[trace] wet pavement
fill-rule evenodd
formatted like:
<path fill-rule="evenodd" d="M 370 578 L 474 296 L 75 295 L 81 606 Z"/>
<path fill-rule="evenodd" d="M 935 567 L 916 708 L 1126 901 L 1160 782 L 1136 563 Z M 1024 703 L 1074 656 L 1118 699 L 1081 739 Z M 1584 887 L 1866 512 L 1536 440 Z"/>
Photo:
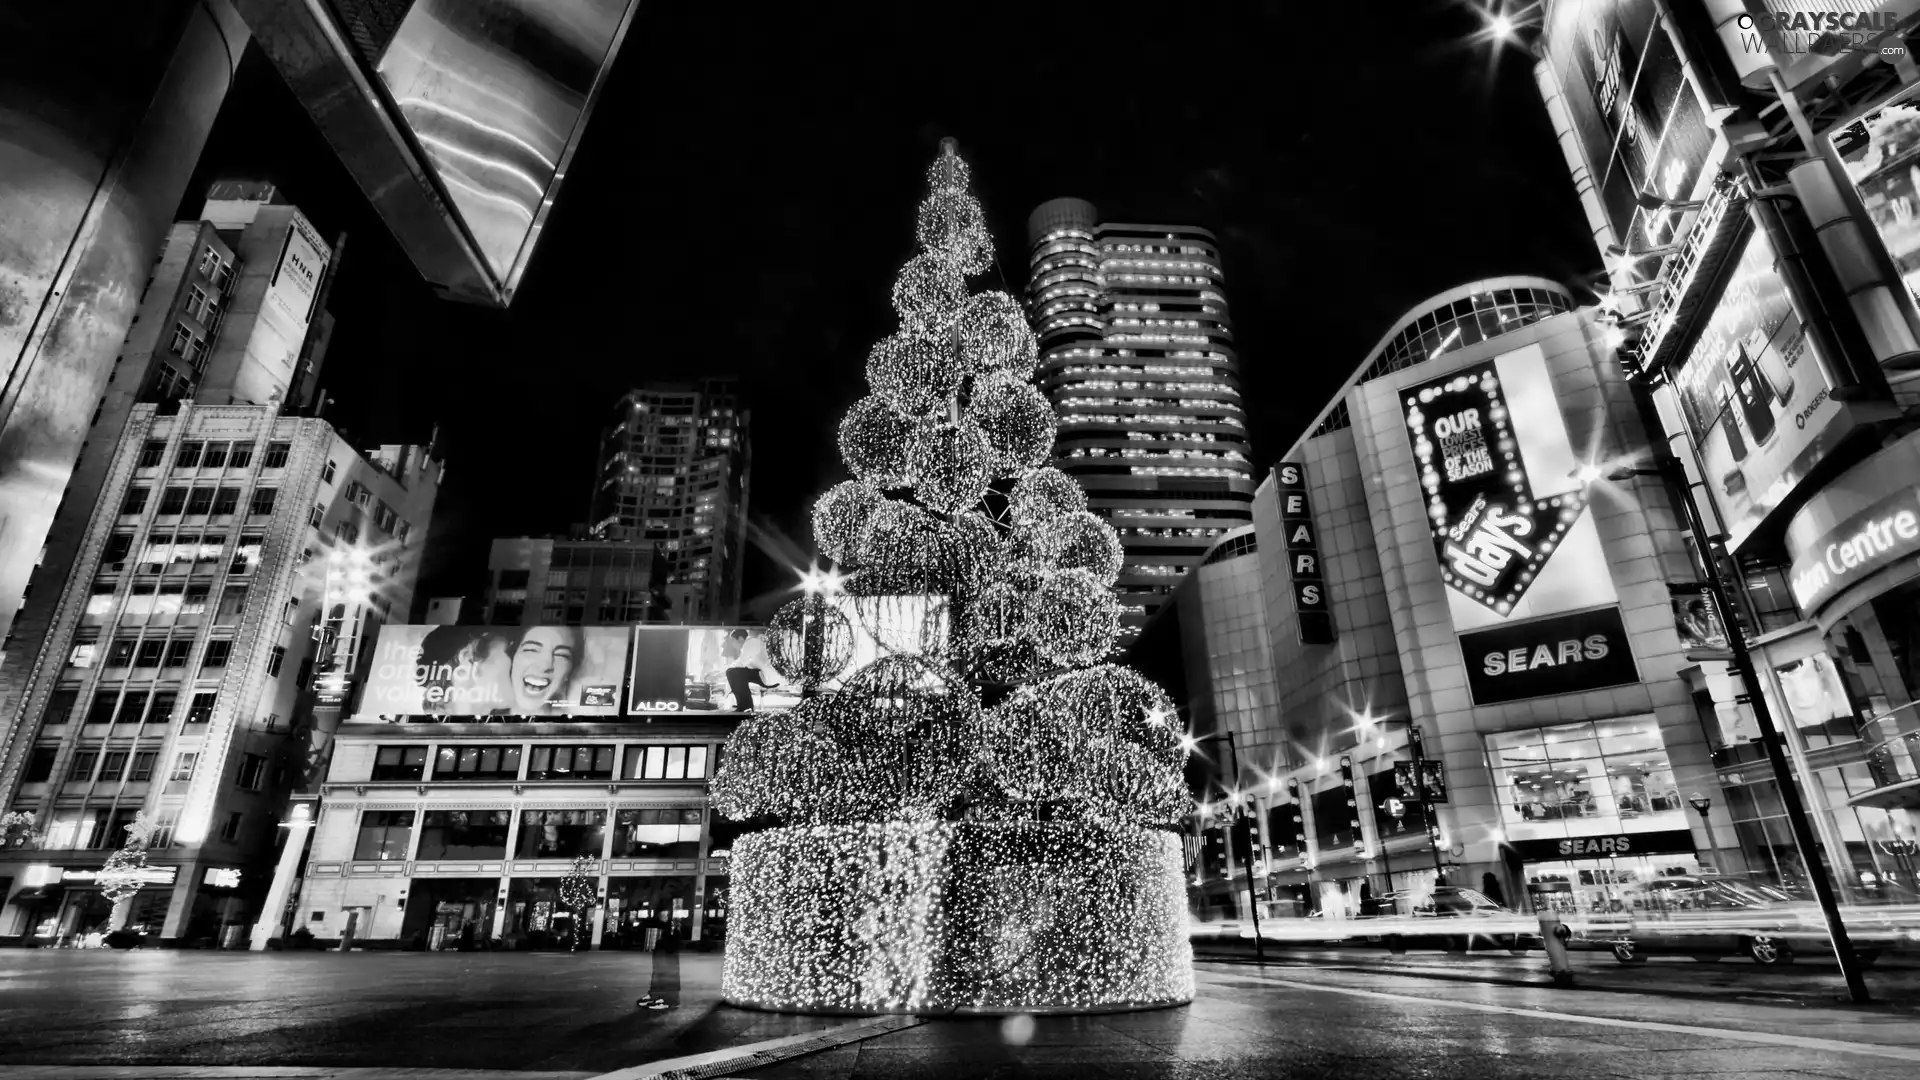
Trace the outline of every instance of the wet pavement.
<path fill-rule="evenodd" d="M 482 1075 L 498 1080 L 576 1080 L 620 1070 L 624 1079 L 646 1075 L 646 1063 L 849 1028 L 849 1019 L 788 1017 L 730 1009 L 716 999 L 720 957 L 702 954 L 134 953 L 0 952 L 0 1080 L 113 1080 L 131 1076 L 280 1077 L 286 1080 L 376 1080 L 380 1077 Z M 1842 1077 L 1882 1080 L 1920 1075 L 1920 1015 L 1901 1006 L 1841 1007 L 1807 999 L 1773 1002 L 1727 995 L 1686 1000 L 1628 992 L 1467 981 L 1299 961 L 1267 964 L 1201 962 L 1197 1001 L 1178 1009 L 1097 1017 L 928 1021 L 772 1065 L 750 1062 L 711 1075 L 791 1080 L 1081 1078 L 1425 1077 Z M 633 1001 L 652 991 L 674 1002 L 664 1013 L 636 1009 Z"/>

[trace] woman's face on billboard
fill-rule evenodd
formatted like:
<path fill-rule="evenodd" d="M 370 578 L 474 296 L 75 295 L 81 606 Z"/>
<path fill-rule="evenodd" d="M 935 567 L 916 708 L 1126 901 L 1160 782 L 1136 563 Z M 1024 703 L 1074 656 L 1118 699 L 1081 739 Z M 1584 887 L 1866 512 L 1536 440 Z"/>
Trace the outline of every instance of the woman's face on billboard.
<path fill-rule="evenodd" d="M 560 628 L 536 627 L 526 632 L 512 658 L 511 671 L 511 690 L 517 714 L 526 715 L 551 711 L 551 701 L 565 691 L 578 660 L 572 636 Z"/>

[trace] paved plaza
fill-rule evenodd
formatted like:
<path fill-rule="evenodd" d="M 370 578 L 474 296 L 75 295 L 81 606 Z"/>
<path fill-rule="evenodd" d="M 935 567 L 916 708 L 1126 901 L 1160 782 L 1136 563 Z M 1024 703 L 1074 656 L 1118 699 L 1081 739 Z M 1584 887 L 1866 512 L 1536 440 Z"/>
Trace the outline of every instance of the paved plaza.
<path fill-rule="evenodd" d="M 1538 959 L 1505 982 L 1474 980 L 1470 965 L 1442 978 L 1443 958 L 1416 956 L 1405 971 L 1296 957 L 1266 964 L 1203 960 L 1196 1002 L 1178 1009 L 1079 1018 L 899 1020 L 880 1027 L 848 1017 L 793 1017 L 731 1009 L 718 1001 L 719 956 L 701 954 L 24 952 L 0 954 L 0 1080 L 123 1080 L 129 1076 L 338 1080 L 478 1076 L 508 1080 L 635 1080 L 678 1075 L 830 1080 L 979 1078 L 1526 1077 L 1660 1077 L 1713 1076 L 1903 1078 L 1920 1073 L 1920 1013 L 1909 1003 L 1842 1008 L 1818 987 L 1797 996 L 1784 982 L 1751 994 L 1639 994 L 1620 987 L 1559 989 L 1526 983 Z M 652 993 L 673 1003 L 663 1012 L 637 1009 L 634 1001 Z M 811 1053 L 779 1059 L 807 1037 Z"/>

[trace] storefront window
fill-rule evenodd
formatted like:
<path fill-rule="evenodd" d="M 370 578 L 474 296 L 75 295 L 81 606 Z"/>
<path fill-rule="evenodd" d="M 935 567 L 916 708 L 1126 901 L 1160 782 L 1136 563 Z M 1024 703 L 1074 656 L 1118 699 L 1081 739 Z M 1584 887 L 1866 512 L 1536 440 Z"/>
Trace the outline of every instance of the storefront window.
<path fill-rule="evenodd" d="M 1360 836 L 1354 823 L 1358 816 L 1354 791 L 1343 784 L 1337 784 L 1332 788 L 1314 793 L 1312 798 L 1315 832 L 1320 858 L 1325 859 L 1338 857 L 1342 852 L 1338 849 L 1351 848 L 1359 842 Z"/>
<path fill-rule="evenodd" d="M 1680 798 L 1654 716 L 1647 715 L 1489 735 L 1486 741 L 1502 818 L 1510 837 L 1520 840 L 1605 833 L 1686 829 L 1685 802 Z"/>
<path fill-rule="evenodd" d="M 448 811 L 427 811 L 424 816 L 417 858 L 422 861 L 476 859 L 503 859 L 506 853 L 507 837 L 511 820 L 509 811 L 452 810 Z"/>
<path fill-rule="evenodd" d="M 606 814 L 604 810 L 556 810 L 523 810 L 516 854 L 520 858 L 572 858 L 585 855 L 595 858 L 601 857 Z"/>
<path fill-rule="evenodd" d="M 624 810 L 618 812 L 614 846 L 614 857 L 634 857 L 691 859 L 697 857 L 701 832 L 703 813 L 699 808 Z"/>
<path fill-rule="evenodd" d="M 660 941 L 670 936 L 683 941 L 690 937 L 693 911 L 694 878 L 690 876 L 667 876 L 663 877 L 616 877 L 609 880 L 603 948 L 657 949 Z M 709 906 L 712 907 L 714 883 L 709 880 Z M 716 936 L 710 922 L 702 937 Z"/>

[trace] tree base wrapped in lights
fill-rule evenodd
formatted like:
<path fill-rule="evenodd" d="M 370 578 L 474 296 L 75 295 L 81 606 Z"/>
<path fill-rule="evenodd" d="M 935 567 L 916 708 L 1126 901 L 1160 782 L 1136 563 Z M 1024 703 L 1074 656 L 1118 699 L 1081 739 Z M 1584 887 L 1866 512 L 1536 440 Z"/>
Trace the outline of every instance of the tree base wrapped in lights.
<path fill-rule="evenodd" d="M 1178 837 L 1164 830 L 1073 821 L 1069 822 L 930 822 L 782 827 L 742 837 L 733 848 L 731 908 L 723 993 L 730 1005 L 779 1011 L 863 1014 L 973 1014 L 1111 1012 L 1186 1004 L 1193 995 L 1192 957 L 1186 929 L 1186 899 Z"/>

